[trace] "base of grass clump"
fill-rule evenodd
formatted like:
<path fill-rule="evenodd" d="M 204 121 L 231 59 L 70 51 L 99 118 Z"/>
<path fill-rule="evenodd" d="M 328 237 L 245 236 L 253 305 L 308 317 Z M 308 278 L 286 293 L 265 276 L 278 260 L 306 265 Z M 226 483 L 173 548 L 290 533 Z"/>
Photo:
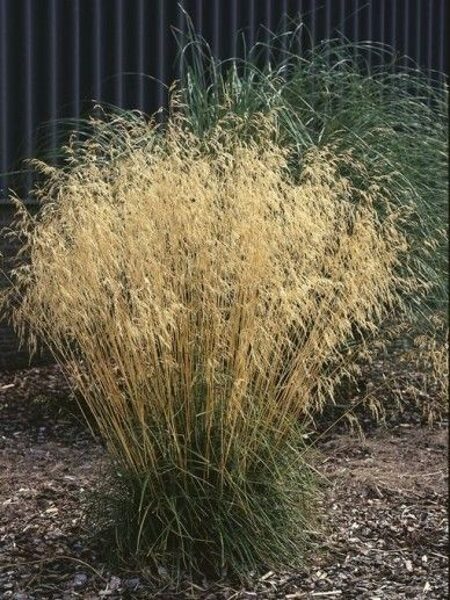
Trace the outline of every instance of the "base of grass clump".
<path fill-rule="evenodd" d="M 279 444 L 266 437 L 253 457 L 246 457 L 236 448 L 224 477 L 220 465 L 213 462 L 208 465 L 194 451 L 184 472 L 168 458 L 160 462 L 157 472 L 133 474 L 115 468 L 100 490 L 95 491 L 95 519 L 106 548 L 115 548 L 108 559 L 154 572 L 155 576 L 178 581 L 182 576 L 193 577 L 200 576 L 244 579 L 250 572 L 299 566 L 304 562 L 311 530 L 315 521 L 313 508 L 318 491 L 316 476 L 309 464 L 301 431 L 296 427 L 289 439 Z M 241 464 L 247 460 L 245 470 Z"/>

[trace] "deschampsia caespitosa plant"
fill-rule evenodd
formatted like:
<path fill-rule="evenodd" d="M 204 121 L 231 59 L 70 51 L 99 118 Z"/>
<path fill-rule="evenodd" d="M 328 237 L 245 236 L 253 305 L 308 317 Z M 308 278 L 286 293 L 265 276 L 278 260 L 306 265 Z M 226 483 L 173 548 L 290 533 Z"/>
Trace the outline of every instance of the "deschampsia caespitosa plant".
<path fill-rule="evenodd" d="M 24 335 L 43 337 L 83 395 L 122 479 L 122 530 L 117 522 L 120 551 L 167 566 L 171 572 L 207 568 L 220 573 L 225 568 L 239 573 L 262 564 L 275 568 L 296 562 L 307 530 L 311 472 L 306 462 L 299 426 L 306 412 L 326 401 L 346 367 L 344 346 L 353 339 L 368 336 L 411 284 L 399 267 L 409 248 L 401 227 L 408 215 L 381 193 L 377 181 L 362 191 L 341 175 L 344 160 L 367 175 L 350 153 L 337 158 L 326 148 L 305 153 L 301 177 L 291 177 L 287 152 L 274 142 L 274 117 L 254 116 L 255 137 L 240 136 L 241 119 L 217 123 L 205 138 L 188 131 L 181 117 L 171 119 L 164 130 L 137 118 L 92 123 L 94 134 L 73 152 L 63 169 L 39 165 L 44 180 L 38 191 L 44 203 L 34 219 L 23 210 L 16 226 L 30 263 L 16 270 L 9 295 L 15 322 Z M 108 129 L 112 144 L 99 144 L 95 133 Z"/>

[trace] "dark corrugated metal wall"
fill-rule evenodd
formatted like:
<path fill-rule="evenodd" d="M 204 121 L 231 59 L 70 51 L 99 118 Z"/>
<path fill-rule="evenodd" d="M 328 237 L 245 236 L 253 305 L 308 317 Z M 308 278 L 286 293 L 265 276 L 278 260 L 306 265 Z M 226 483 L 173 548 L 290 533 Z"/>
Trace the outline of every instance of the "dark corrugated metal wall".
<path fill-rule="evenodd" d="M 0 174 L 18 167 L 21 158 L 34 154 L 43 142 L 39 138 L 39 129 L 44 123 L 63 117 L 76 117 L 86 111 L 93 99 L 124 107 L 137 108 L 152 112 L 164 102 L 164 87 L 144 75 L 149 75 L 163 82 L 169 82 L 177 76 L 174 66 L 177 49 L 172 28 L 184 29 L 185 21 L 179 3 L 189 12 L 197 30 L 209 41 L 214 54 L 223 58 L 236 55 L 239 50 L 235 32 L 244 30 L 249 44 L 253 42 L 261 25 L 276 30 L 283 14 L 294 18 L 301 14 L 315 41 L 330 37 L 337 29 L 353 40 L 375 40 L 389 43 L 400 53 L 409 55 L 426 69 L 447 70 L 445 46 L 448 7 L 446 0 L 186 0 L 33 0 L 0 0 Z M 51 124 L 45 127 L 47 145 L 56 144 L 56 126 Z M 0 178 L 0 197 L 4 197 L 11 180 L 4 176 Z"/>

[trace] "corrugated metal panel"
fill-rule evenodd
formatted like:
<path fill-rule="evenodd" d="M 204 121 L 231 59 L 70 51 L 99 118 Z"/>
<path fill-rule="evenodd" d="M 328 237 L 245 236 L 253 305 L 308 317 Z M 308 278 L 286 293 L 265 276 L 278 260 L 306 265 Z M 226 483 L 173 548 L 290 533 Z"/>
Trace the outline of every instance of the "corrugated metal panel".
<path fill-rule="evenodd" d="M 92 100 L 152 112 L 165 102 L 165 88 L 155 80 L 168 83 L 179 75 L 174 67 L 177 50 L 173 30 L 186 27 L 181 6 L 190 14 L 196 28 L 210 44 L 214 54 L 222 58 L 234 56 L 239 52 L 238 31 L 245 32 L 248 45 L 252 45 L 259 31 L 261 40 L 279 25 L 284 14 L 292 19 L 301 15 L 315 43 L 339 31 L 352 40 L 377 40 L 391 45 L 400 53 L 409 55 L 424 68 L 447 72 L 448 66 L 445 43 L 447 33 L 448 3 L 442 0 L 116 0 L 0 0 L 0 174 L 18 168 L 21 158 L 34 155 L 42 144 L 56 146 L 58 142 L 55 118 L 77 117 L 92 106 Z M 18 180 L 2 175 L 0 179 L 0 198 L 4 198 L 9 184 Z M 45 122 L 45 137 L 40 133 Z M 29 184 L 31 179 L 26 177 L 21 180 Z"/>

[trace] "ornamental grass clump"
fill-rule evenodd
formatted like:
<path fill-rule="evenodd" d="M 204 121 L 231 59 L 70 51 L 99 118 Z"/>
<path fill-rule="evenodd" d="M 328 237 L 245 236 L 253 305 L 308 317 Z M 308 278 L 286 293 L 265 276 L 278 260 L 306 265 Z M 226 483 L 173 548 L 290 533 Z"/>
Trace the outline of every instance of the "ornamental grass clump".
<path fill-rule="evenodd" d="M 183 572 L 244 573 L 261 565 L 272 568 L 298 563 L 310 526 L 313 476 L 305 454 L 301 427 L 307 413 L 327 400 L 345 369 L 348 343 L 366 339 L 411 284 L 398 267 L 409 248 L 400 226 L 408 214 L 391 204 L 375 182 L 362 191 L 341 175 L 344 160 L 366 178 L 365 170 L 349 153 L 338 158 L 327 149 L 312 149 L 305 154 L 300 178 L 291 177 L 287 152 L 273 142 L 277 116 L 252 116 L 256 135 L 247 138 L 239 133 L 248 123 L 233 115 L 217 123 L 206 136 L 197 137 L 176 114 L 163 129 L 136 116 L 92 123 L 92 136 L 68 151 L 67 163 L 61 168 L 38 165 L 43 178 L 38 190 L 44 204 L 34 219 L 21 210 L 16 229 L 29 262 L 15 271 L 9 297 L 16 326 L 28 339 L 43 338 L 83 396 L 120 477 L 116 495 L 111 491 L 111 504 L 120 501 L 114 524 L 119 555 L 162 567 L 175 577 Z M 111 144 L 98 143 L 107 129 Z"/>
<path fill-rule="evenodd" d="M 181 99 L 189 126 L 200 135 L 205 135 L 224 114 L 231 112 L 244 118 L 260 113 L 277 112 L 276 140 L 289 151 L 291 171 L 298 172 L 305 152 L 314 147 L 331 147 L 337 156 L 350 151 L 357 160 L 356 169 L 347 161 L 341 162 L 342 174 L 350 179 L 354 187 L 365 189 L 377 181 L 396 206 L 409 208 L 410 218 L 403 223 L 403 231 L 410 243 L 410 250 L 403 268 L 430 282 L 426 293 L 415 293 L 404 299 L 409 303 L 416 333 L 437 333 L 432 321 L 437 310 L 447 314 L 448 238 L 447 222 L 448 210 L 448 93 L 447 79 L 444 74 L 423 72 L 410 58 L 397 56 L 390 46 L 374 42 L 352 42 L 341 35 L 314 45 L 304 24 L 279 34 L 264 33 L 265 43 L 257 42 L 246 50 L 244 59 L 216 60 L 204 38 L 196 33 L 189 19 L 186 38 L 180 38 Z M 365 173 L 361 176 L 360 165 L 364 165 Z M 251 127 L 246 133 L 252 135 Z"/>
<path fill-rule="evenodd" d="M 189 127 L 200 135 L 206 135 L 224 115 L 230 112 L 247 119 L 256 113 L 277 112 L 276 141 L 289 151 L 289 166 L 293 175 L 301 173 L 303 156 L 312 148 L 331 147 L 336 157 L 351 152 L 356 162 L 344 160 L 339 163 L 339 174 L 349 179 L 354 187 L 365 191 L 376 182 L 400 211 L 407 207 L 410 216 L 401 223 L 403 235 L 408 239 L 409 250 L 402 263 L 403 274 L 413 273 L 424 285 L 419 285 L 402 296 L 407 309 L 391 313 L 386 324 L 378 333 L 388 363 L 418 364 L 423 384 L 410 380 L 408 387 L 416 389 L 419 407 L 429 421 L 445 416 L 447 409 L 445 385 L 424 347 L 412 340 L 425 339 L 433 350 L 433 356 L 445 356 L 447 351 L 448 305 L 448 87 L 445 74 L 424 71 L 409 58 L 397 55 L 388 45 L 374 42 L 351 42 L 342 35 L 314 44 L 304 23 L 278 34 L 262 31 L 263 42 L 256 43 L 240 53 L 245 59 L 233 58 L 220 61 L 214 57 L 206 41 L 197 33 L 187 17 L 187 35 L 180 37 L 180 95 Z M 398 378 L 385 377 L 384 391 L 377 387 L 379 415 L 390 410 L 392 392 L 397 393 Z M 355 360 L 355 368 L 367 366 L 367 362 L 379 363 L 380 353 L 370 350 Z M 351 409 L 350 385 L 341 388 L 342 408 Z M 379 216 L 383 219 L 384 203 L 378 206 Z M 430 389 L 435 390 L 439 398 L 429 398 Z M 250 126 L 244 133 L 251 137 L 254 133 Z M 399 348 L 404 348 L 403 355 L 395 351 Z"/>

